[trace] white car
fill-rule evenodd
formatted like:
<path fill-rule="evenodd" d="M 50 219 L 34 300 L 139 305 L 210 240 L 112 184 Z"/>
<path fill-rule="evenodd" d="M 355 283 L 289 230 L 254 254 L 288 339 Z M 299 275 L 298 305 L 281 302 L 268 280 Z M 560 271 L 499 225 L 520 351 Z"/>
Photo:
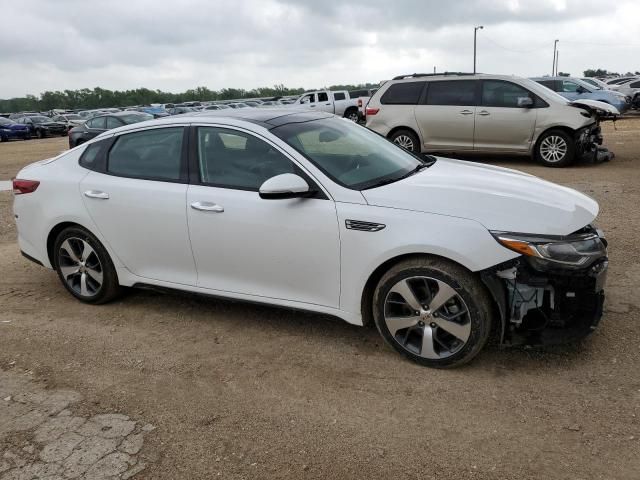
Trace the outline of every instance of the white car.
<path fill-rule="evenodd" d="M 303 108 L 307 108 L 330 113 L 343 117 L 355 122 L 359 120 L 358 113 L 357 98 L 351 97 L 349 91 L 338 91 L 322 90 L 320 91 L 306 92 L 302 95 L 292 104 Z"/>
<path fill-rule="evenodd" d="M 323 112 L 248 108 L 157 119 L 111 130 L 57 157 L 24 167 L 14 181 L 14 211 L 22 254 L 30 259 L 56 271 L 65 288 L 80 301 L 97 304 L 116 298 L 122 287 L 160 287 L 325 313 L 359 326 L 373 321 L 386 341 L 396 350 L 422 364 L 435 367 L 456 366 L 472 359 L 493 335 L 500 344 L 546 344 L 581 337 L 593 330 L 601 317 L 607 261 L 606 242 L 592 224 L 598 212 L 597 202 L 579 192 L 516 171 L 443 158 L 418 157 L 359 125 Z"/>

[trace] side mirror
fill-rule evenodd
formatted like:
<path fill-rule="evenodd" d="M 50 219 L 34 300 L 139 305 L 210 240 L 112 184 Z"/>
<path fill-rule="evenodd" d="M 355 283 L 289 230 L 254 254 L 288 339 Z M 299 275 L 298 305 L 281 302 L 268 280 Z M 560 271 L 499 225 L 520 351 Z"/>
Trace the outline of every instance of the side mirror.
<path fill-rule="evenodd" d="M 310 190 L 308 183 L 303 178 L 295 174 L 287 173 L 275 176 L 265 181 L 259 188 L 259 194 L 262 199 L 286 199 L 306 197 L 315 192 Z"/>
<path fill-rule="evenodd" d="M 518 107 L 521 108 L 529 108 L 533 107 L 534 103 L 532 99 L 529 97 L 518 97 L 517 102 Z"/>

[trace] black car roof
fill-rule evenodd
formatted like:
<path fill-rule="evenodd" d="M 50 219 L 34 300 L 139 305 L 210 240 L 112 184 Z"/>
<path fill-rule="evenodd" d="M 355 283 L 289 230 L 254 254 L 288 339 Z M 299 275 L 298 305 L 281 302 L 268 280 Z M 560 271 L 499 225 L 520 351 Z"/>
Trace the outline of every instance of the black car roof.
<path fill-rule="evenodd" d="M 286 124 L 293 123 L 298 123 L 333 117 L 334 115 L 326 112 L 314 111 L 307 111 L 298 109 L 286 108 L 245 108 L 243 109 L 233 109 L 213 110 L 198 112 L 193 116 L 206 116 L 236 118 L 258 124 L 270 129 Z"/>

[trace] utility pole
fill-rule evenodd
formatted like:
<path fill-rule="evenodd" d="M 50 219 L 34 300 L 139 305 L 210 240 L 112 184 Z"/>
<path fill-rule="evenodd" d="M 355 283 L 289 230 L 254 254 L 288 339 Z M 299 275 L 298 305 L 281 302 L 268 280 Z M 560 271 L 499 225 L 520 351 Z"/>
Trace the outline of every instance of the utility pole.
<path fill-rule="evenodd" d="M 555 66 L 556 76 L 560 75 L 559 74 L 558 66 L 559 60 L 559 53 L 560 55 L 559 49 L 556 54 L 556 61 Z"/>
<path fill-rule="evenodd" d="M 474 27 L 474 49 L 473 70 L 474 75 L 476 73 L 476 69 L 477 49 L 477 31 L 484 28 L 482 25 Z"/>
<path fill-rule="evenodd" d="M 559 41 L 557 38 L 554 42 L 554 50 L 552 68 L 552 72 L 551 77 L 555 76 L 556 68 L 556 62 L 557 48 L 557 44 Z"/>

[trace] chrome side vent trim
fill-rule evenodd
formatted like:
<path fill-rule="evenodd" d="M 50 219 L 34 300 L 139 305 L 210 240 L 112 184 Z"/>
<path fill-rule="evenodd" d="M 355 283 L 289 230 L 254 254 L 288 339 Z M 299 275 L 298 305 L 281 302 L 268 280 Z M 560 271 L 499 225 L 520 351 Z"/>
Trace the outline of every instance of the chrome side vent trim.
<path fill-rule="evenodd" d="M 350 220 L 345 220 L 345 225 L 347 229 L 362 231 L 371 232 L 376 232 L 382 230 L 387 226 L 383 224 L 369 222 L 356 220 Z"/>

